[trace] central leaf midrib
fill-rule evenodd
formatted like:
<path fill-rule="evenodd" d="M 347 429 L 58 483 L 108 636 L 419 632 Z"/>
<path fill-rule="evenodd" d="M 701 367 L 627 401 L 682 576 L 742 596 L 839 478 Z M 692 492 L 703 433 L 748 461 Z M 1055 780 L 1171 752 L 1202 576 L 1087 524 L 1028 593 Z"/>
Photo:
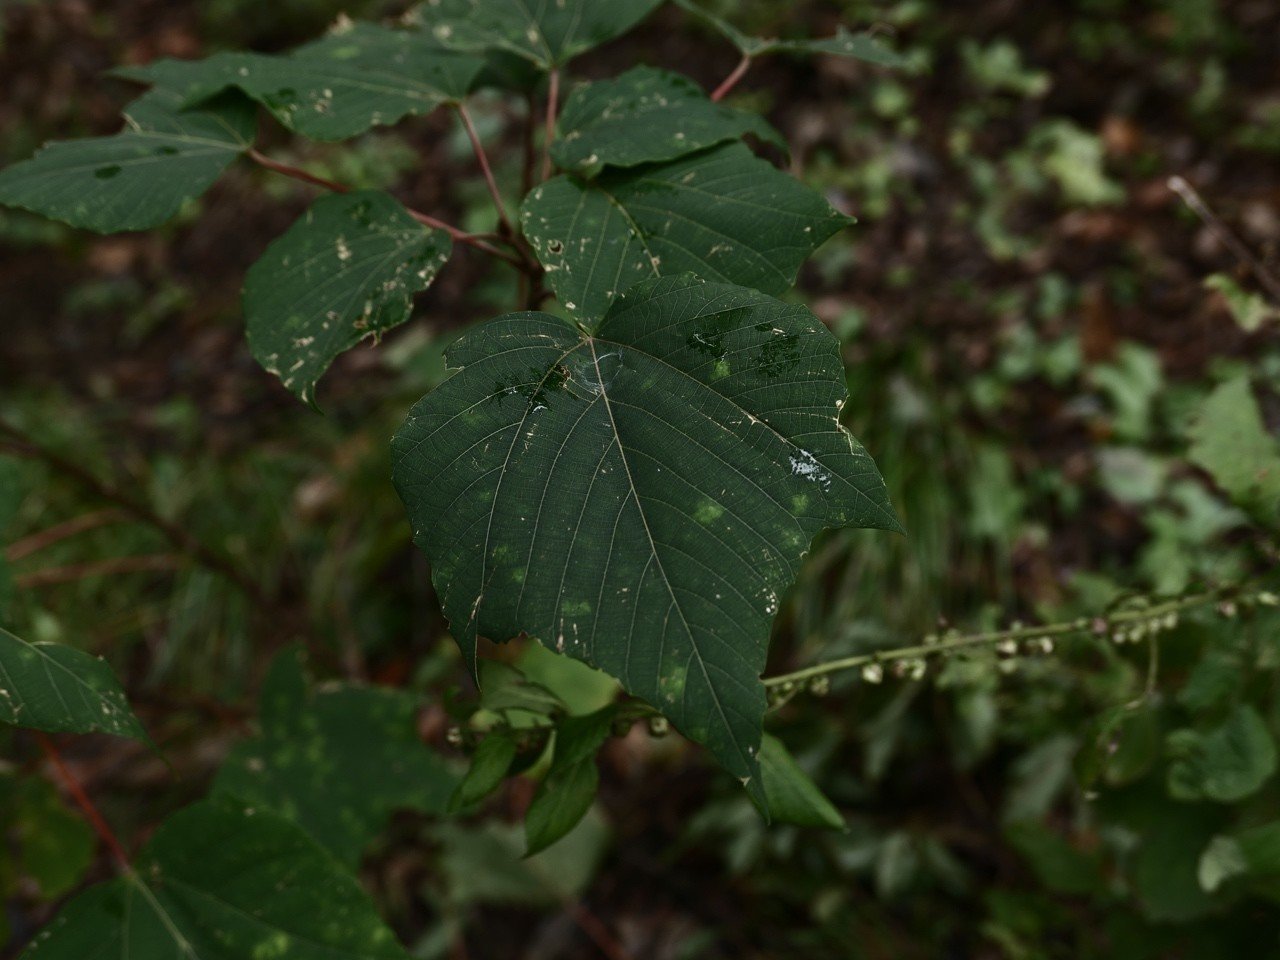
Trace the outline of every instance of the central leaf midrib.
<path fill-rule="evenodd" d="M 739 740 L 734 726 L 730 723 L 717 688 L 711 680 L 707 664 L 695 636 L 663 565 L 628 462 L 625 448 L 600 371 L 598 356 L 595 349 L 596 338 L 588 338 L 588 343 L 597 375 L 597 383 L 601 383 L 601 394 L 630 490 L 648 540 L 652 556 L 674 607 L 679 615 L 707 687 L 710 697 L 718 712 L 724 729 L 732 739 L 735 747 L 742 757 L 751 757 Z M 657 660 L 660 668 L 666 653 L 666 635 L 664 630 Z M 681 714 L 687 706 L 688 685 L 684 684 L 681 691 Z"/>

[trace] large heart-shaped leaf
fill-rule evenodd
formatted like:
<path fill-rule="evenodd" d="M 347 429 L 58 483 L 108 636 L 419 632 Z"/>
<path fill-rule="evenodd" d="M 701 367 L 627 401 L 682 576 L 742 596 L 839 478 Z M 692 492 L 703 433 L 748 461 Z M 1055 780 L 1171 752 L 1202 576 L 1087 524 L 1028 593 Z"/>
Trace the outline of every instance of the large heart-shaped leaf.
<path fill-rule="evenodd" d="M 692 79 L 673 73 L 641 65 L 613 79 L 595 82 L 576 89 L 567 101 L 559 123 L 559 137 L 552 145 L 552 155 L 559 167 L 585 177 L 593 176 L 606 166 L 627 167 L 673 159 L 750 133 L 785 150 L 785 141 L 761 116 L 713 103 Z"/>
<path fill-rule="evenodd" d="M 833 37 L 813 39 L 787 39 L 756 37 L 744 33 L 725 20 L 711 13 L 690 0 L 676 0 L 676 4 L 708 23 L 735 46 L 745 56 L 754 57 L 776 52 L 799 54 L 828 54 L 853 58 L 884 66 L 903 67 L 910 62 L 870 33 L 851 33 L 841 26 Z"/>
<path fill-rule="evenodd" d="M 366 847 L 385 827 L 390 815 L 399 809 L 444 814 L 458 779 L 443 760 L 423 743 L 416 727 L 420 700 L 405 691 L 347 686 L 310 691 L 295 655 L 287 653 L 278 658 L 262 694 L 261 735 L 237 745 L 220 770 L 214 792 L 231 795 L 255 806 L 272 809 L 297 823 L 347 865 L 355 867 Z"/>
<path fill-rule="evenodd" d="M 315 384 L 336 356 L 368 337 L 376 337 L 409 319 L 413 295 L 429 286 L 451 253 L 451 240 L 444 231 L 430 229 L 413 219 L 396 199 L 379 191 L 323 196 L 280 238 L 273 242 L 245 276 L 244 303 L 249 344 L 256 359 L 304 402 L 313 402 Z"/>
<path fill-rule="evenodd" d="M 730 143 L 670 162 L 621 171 L 607 171 L 592 182 L 561 175 L 533 190 L 521 208 L 522 227 L 546 269 L 548 281 L 565 308 L 581 317 L 599 317 L 614 297 L 643 278 L 687 272 L 776 294 L 790 288 L 802 263 L 819 246 L 852 220 L 834 210 L 823 197 L 754 155 L 741 143 Z"/>
<path fill-rule="evenodd" d="M 545 313 L 512 314 L 487 323 L 454 343 L 447 360 L 460 371 L 415 406 L 393 442 L 394 479 L 410 515 L 415 541 L 431 558 L 434 583 L 463 652 L 473 667 L 480 636 L 503 642 L 523 633 L 617 677 L 627 690 L 660 708 L 688 736 L 704 744 L 763 800 L 757 773 L 765 692 L 761 682 L 771 622 L 813 536 L 826 526 L 898 528 L 882 479 L 868 454 L 837 421 L 847 390 L 836 340 L 810 312 L 750 290 L 681 277 L 643 282 L 619 300 L 589 335 Z"/>
<path fill-rule="evenodd" d="M 28 643 L 0 627 L 0 722 L 50 732 L 90 733 L 99 732 L 146 740 L 146 735 L 109 666 L 102 660 L 70 647 L 49 643 Z"/>
<path fill-rule="evenodd" d="M 195 110 L 180 110 L 180 94 L 157 90 L 142 97 L 125 110 L 126 128 L 114 136 L 49 143 L 32 158 L 0 171 L 0 205 L 20 207 L 75 226 L 104 233 L 148 229 L 173 217 L 186 201 L 203 193 L 236 157 L 250 148 L 254 130 L 254 109 L 240 96 L 222 97 Z"/>
<path fill-rule="evenodd" d="M 407 955 L 377 915 L 358 883 L 299 828 L 280 816 L 223 799 L 199 803 L 174 815 L 157 831 L 133 872 L 118 880 L 96 886 L 71 901 L 23 954 L 23 960 L 245 960 L 270 957 L 274 960 L 406 960 Z"/>
<path fill-rule="evenodd" d="M 144 67 L 119 70 L 116 74 L 178 93 L 187 105 L 198 103 L 232 86 L 265 106 L 283 125 L 315 140 L 342 140 L 358 135 L 377 125 L 391 125 L 410 115 L 425 115 L 443 104 L 461 101 L 484 66 L 484 59 L 443 48 L 424 33 L 365 24 L 354 24 L 283 56 L 248 53 L 223 53 L 199 61 L 162 60 Z"/>
<path fill-rule="evenodd" d="M 504 50 L 531 61 L 544 70 L 559 66 L 575 56 L 629 30 L 660 4 L 661 0 L 470 0 L 428 0 L 414 9 L 409 19 L 427 28 L 439 42 L 459 50 L 474 51 Z"/>

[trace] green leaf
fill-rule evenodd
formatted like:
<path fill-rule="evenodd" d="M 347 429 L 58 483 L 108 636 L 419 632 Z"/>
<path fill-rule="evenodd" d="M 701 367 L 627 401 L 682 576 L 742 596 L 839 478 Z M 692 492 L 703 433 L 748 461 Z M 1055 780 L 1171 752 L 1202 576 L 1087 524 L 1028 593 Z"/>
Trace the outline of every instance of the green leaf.
<path fill-rule="evenodd" d="M 409 115 L 425 115 L 445 104 L 461 101 L 485 65 L 483 59 L 446 49 L 419 31 L 393 29 L 369 24 L 350 24 L 346 28 L 280 57 L 253 53 L 222 53 L 200 61 L 162 60 L 143 67 L 118 70 L 115 74 L 175 92 L 188 107 L 233 87 L 261 104 L 284 126 L 315 140 L 334 141 L 354 137 L 378 125 L 393 125 Z"/>
<path fill-rule="evenodd" d="M 18 207 L 82 228 L 104 233 L 149 229 L 174 217 L 185 202 L 204 193 L 234 159 L 250 148 L 254 130 L 253 107 L 240 97 L 223 97 L 196 110 L 178 111 L 179 96 L 169 91 L 152 91 L 125 110 L 126 128 L 114 136 L 47 143 L 33 158 L 0 170 L 0 205 Z"/>
<path fill-rule="evenodd" d="M 147 741 L 146 733 L 130 708 L 118 681 L 105 661 L 70 647 L 51 643 L 28 643 L 0 627 L 0 722 L 50 732 L 88 733 L 100 732 Z"/>
<path fill-rule="evenodd" d="M 1244 290 L 1233 278 L 1223 272 L 1209 276 L 1204 282 L 1204 286 L 1221 294 L 1238 325 L 1246 332 L 1255 332 L 1265 324 L 1280 318 L 1280 309 L 1262 295 Z"/>
<path fill-rule="evenodd" d="M 1225 803 L 1237 802 L 1255 793 L 1276 770 L 1277 756 L 1275 743 L 1263 719 L 1251 705 L 1239 705 L 1220 726 L 1204 734 L 1191 730 L 1177 731 L 1169 737 L 1169 749 L 1179 756 L 1169 768 L 1169 791 L 1176 799 L 1189 800 L 1207 799 Z"/>
<path fill-rule="evenodd" d="M 869 33 L 852 34 L 841 26 L 834 37 L 802 40 L 753 37 L 744 33 L 725 20 L 711 13 L 689 0 L 676 0 L 677 5 L 706 22 L 733 44 L 744 56 L 755 57 L 775 52 L 798 54 L 827 54 L 849 57 L 888 67 L 903 67 L 909 65 L 909 60 L 885 45 Z"/>
<path fill-rule="evenodd" d="M 766 733 L 762 740 L 760 755 L 761 774 L 767 806 L 761 810 L 775 822 L 785 822 L 808 827 L 818 827 L 843 831 L 847 829 L 844 818 L 839 811 L 800 767 L 779 739 Z"/>
<path fill-rule="evenodd" d="M 521 211 L 523 229 L 547 271 L 548 282 L 567 310 L 581 317 L 598 317 L 616 296 L 643 278 L 691 272 L 705 279 L 737 284 L 778 295 L 791 287 L 802 263 L 826 240 L 853 221 L 833 209 L 823 197 L 753 155 L 745 145 L 734 142 L 667 163 L 607 173 L 590 182 L 562 175 L 532 190 Z"/>
<path fill-rule="evenodd" d="M 1211 893 L 1228 880 L 1243 876 L 1258 878 L 1280 878 L 1280 822 L 1273 822 L 1227 835 L 1215 836 L 1201 856 L 1198 873 L 1201 887 Z"/>
<path fill-rule="evenodd" d="M 544 70 L 560 66 L 572 58 L 629 30 L 658 6 L 661 0 L 546 0 L 428 0 L 412 10 L 408 20 L 426 28 L 439 43 L 454 49 L 471 52 L 505 51 L 529 60 Z"/>
<path fill-rule="evenodd" d="M 63 896 L 79 884 L 95 860 L 96 842 L 94 833 L 82 816 L 68 808 L 50 783 L 40 778 L 2 776 L 0 780 L 0 822 L 7 825 L 8 856 L 0 859 L 0 895 L 6 895 L 20 878 L 27 878 L 38 886 L 42 898 L 51 899 Z"/>
<path fill-rule="evenodd" d="M 1006 826 L 1005 833 L 1010 843 L 1030 864 L 1041 883 L 1054 892 L 1075 895 L 1099 894 L 1105 892 L 1103 865 L 1099 853 L 1081 849 L 1044 824 L 1036 821 L 1022 821 Z"/>
<path fill-rule="evenodd" d="M 243 807 L 227 799 L 202 802 L 180 812 L 161 825 L 131 874 L 91 889 L 70 902 L 24 953 L 22 960 L 85 960 L 110 956 L 132 960 L 239 960 L 269 957 L 278 960 L 407 960 L 407 956 L 357 883 L 299 828 L 272 812 Z"/>
<path fill-rule="evenodd" d="M 557 725 L 553 758 L 547 774 L 538 787 L 527 811 L 525 825 L 528 857 L 537 854 L 565 836 L 575 827 L 591 807 L 598 789 L 596 754 L 609 735 L 614 714 L 612 706 L 586 716 L 565 718 Z"/>
<path fill-rule="evenodd" d="M 279 660 L 263 696 L 260 735 L 235 747 L 217 775 L 215 794 L 232 795 L 256 807 L 273 810 L 295 822 L 345 864 L 355 866 L 364 850 L 381 833 L 392 813 L 401 809 L 443 815 L 458 779 L 442 759 L 423 744 L 417 732 L 418 699 L 399 690 L 341 686 L 308 693 L 298 666 Z"/>
<path fill-rule="evenodd" d="M 320 197 L 284 235 L 271 244 L 246 275 L 244 302 L 249 344 L 256 359 L 303 402 L 314 402 L 315 385 L 336 356 L 369 337 L 376 337 L 410 319 L 413 295 L 429 286 L 453 248 L 448 234 L 425 227 L 412 218 L 396 199 L 375 190 Z"/>
<path fill-rule="evenodd" d="M 488 797 L 501 784 L 518 752 L 518 746 L 515 737 L 508 732 L 499 730 L 486 735 L 477 746 L 473 754 L 470 767 L 451 798 L 449 806 L 451 812 L 462 810 Z"/>
<path fill-rule="evenodd" d="M 523 904 L 562 907 L 566 900 L 576 899 L 589 885 L 607 849 L 608 834 L 599 814 L 591 810 L 562 841 L 534 856 L 524 856 L 525 841 L 520 826 L 489 821 L 477 827 L 466 827 L 451 823 L 441 824 L 433 833 L 441 844 L 440 869 L 446 881 L 447 896 L 452 903 L 467 904 L 474 902 Z"/>
<path fill-rule="evenodd" d="M 640 65 L 613 79 L 591 83 L 575 90 L 566 103 L 559 122 L 559 137 L 552 143 L 552 157 L 561 168 L 584 177 L 592 177 L 608 166 L 624 168 L 674 159 L 750 133 L 786 151 L 786 141 L 760 116 L 713 103 L 693 80 L 675 73 Z"/>
<path fill-rule="evenodd" d="M 1267 430 L 1246 376 L 1242 375 L 1215 389 L 1202 406 L 1199 416 L 1190 431 L 1190 459 L 1210 473 L 1219 486 L 1239 504 L 1269 520 L 1280 519 L 1280 444 Z"/>
<path fill-rule="evenodd" d="M 617 301 L 591 335 L 543 313 L 512 314 L 482 325 L 454 342 L 447 360 L 461 370 L 416 405 L 393 441 L 394 478 L 459 645 L 474 670 L 478 638 L 506 641 L 523 633 L 617 678 L 628 691 L 661 709 L 685 735 L 706 746 L 760 797 L 757 755 L 766 696 L 761 682 L 771 622 L 813 536 L 827 526 L 899 528 L 873 460 L 836 419 L 847 391 L 837 341 L 809 311 L 745 289 L 680 277 L 644 282 Z"/>

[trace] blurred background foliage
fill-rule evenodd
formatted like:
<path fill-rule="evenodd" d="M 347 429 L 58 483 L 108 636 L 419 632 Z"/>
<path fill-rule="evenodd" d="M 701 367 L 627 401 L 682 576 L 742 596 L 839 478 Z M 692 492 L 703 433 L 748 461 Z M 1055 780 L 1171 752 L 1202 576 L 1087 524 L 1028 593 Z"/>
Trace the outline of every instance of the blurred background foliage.
<path fill-rule="evenodd" d="M 777 624 L 772 670 L 908 642 L 931 631 L 1088 616 L 1146 596 L 1246 580 L 1275 570 L 1280 468 L 1280 306 L 1167 184 L 1179 174 L 1274 272 L 1280 263 L 1280 7 L 1268 0 L 841 0 L 707 2 L 744 29 L 797 37 L 875 25 L 911 56 L 915 68 L 893 74 L 850 61 L 774 59 L 756 65 L 733 97 L 766 113 L 793 145 L 792 168 L 861 222 L 818 252 L 797 292 L 843 341 L 851 396 L 845 420 L 880 463 L 910 536 L 838 531 L 821 537 Z M 647 957 L 1280 957 L 1280 832 L 1274 737 L 1280 732 L 1280 617 L 1268 607 L 1225 607 L 1147 638 L 1084 637 L 1039 656 L 981 653 L 950 660 L 924 680 L 839 678 L 828 697 L 799 696 L 769 722 L 848 819 L 845 834 L 764 825 L 736 786 L 680 740 L 635 730 L 605 747 L 599 808 L 566 840 L 524 861 L 519 820 L 534 787 L 516 779 L 478 815 L 445 821 L 426 810 L 397 817 L 362 872 L 417 957 Z M 254 599 L 43 461 L 11 448 L 0 460 L 0 621 L 30 639 L 68 643 L 109 658 L 163 752 L 92 738 L 71 749 L 76 771 L 132 842 L 178 804 L 203 794 L 227 751 L 255 728 L 257 695 L 272 657 L 302 639 L 318 677 L 368 681 L 429 694 L 420 734 L 457 762 L 444 731 L 469 690 L 390 482 L 387 441 L 408 406 L 445 375 L 441 348 L 465 326 L 514 305 L 515 279 L 464 249 L 395 334 L 340 359 L 320 394 L 323 417 L 297 404 L 253 363 L 242 340 L 238 293 L 244 270 L 307 204 L 307 188 L 240 168 L 174 224 L 149 234 L 96 237 L 0 210 L 0 415 L 235 558 L 267 599 Z M 46 139 L 112 131 L 129 86 L 101 77 L 113 65 L 241 47 L 273 52 L 313 37 L 336 17 L 397 13 L 404 4 L 329 0 L 6 0 L 0 11 L 0 161 L 21 159 Z M 0 887 L 13 956 L 68 892 L 107 869 L 57 793 L 29 777 L 39 755 L 22 735 L 2 732 Z M 440 115 L 342 147 L 304 144 L 265 129 L 273 153 L 357 186 L 386 187 L 471 229 L 489 229 L 491 213 L 464 137 Z M 638 31 L 579 62 L 588 78 L 636 60 L 685 71 L 710 87 L 735 65 L 735 52 L 675 9 L 664 9 Z M 505 186 L 519 184 L 521 99 L 493 96 L 476 106 Z M 538 649 L 492 651 L 587 713 L 606 695 Z"/>

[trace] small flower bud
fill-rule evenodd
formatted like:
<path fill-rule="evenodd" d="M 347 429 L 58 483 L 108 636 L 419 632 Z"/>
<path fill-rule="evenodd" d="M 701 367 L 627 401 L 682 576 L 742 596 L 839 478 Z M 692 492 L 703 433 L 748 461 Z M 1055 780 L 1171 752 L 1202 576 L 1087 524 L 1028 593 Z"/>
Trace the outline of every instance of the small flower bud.
<path fill-rule="evenodd" d="M 648 724 L 650 735 L 656 738 L 661 738 L 666 736 L 669 731 L 669 722 L 665 716 L 654 716 L 649 719 Z"/>
<path fill-rule="evenodd" d="M 878 684 L 882 682 L 884 675 L 883 667 L 878 663 L 869 663 L 862 667 L 861 675 L 863 680 L 868 683 L 874 684 Z"/>

